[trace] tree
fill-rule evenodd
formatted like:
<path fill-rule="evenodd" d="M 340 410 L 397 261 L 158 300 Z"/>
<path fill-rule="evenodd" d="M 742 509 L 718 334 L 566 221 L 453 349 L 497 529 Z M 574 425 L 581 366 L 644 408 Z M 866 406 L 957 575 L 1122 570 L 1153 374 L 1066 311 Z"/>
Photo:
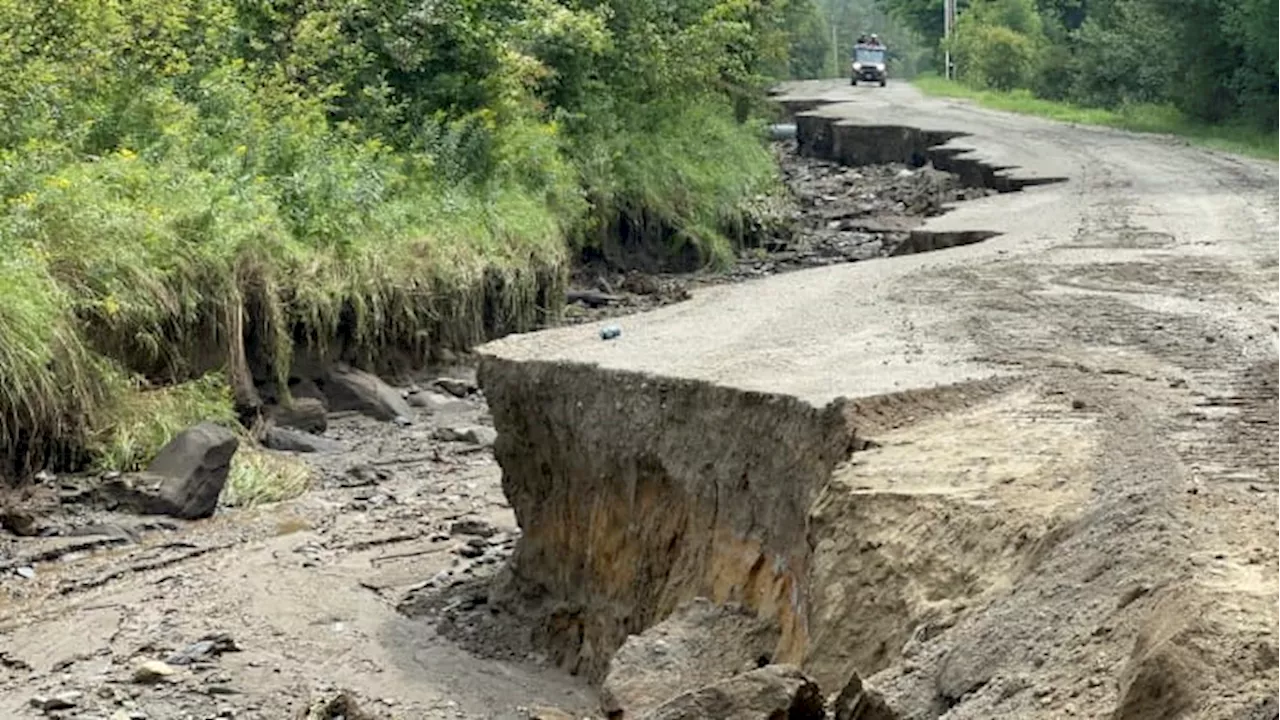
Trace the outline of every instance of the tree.
<path fill-rule="evenodd" d="M 1037 75 L 1041 56 L 1047 44 L 1038 12 L 1031 0 L 975 0 L 965 14 L 958 17 L 954 35 L 948 42 L 961 80 L 973 86 L 1005 90 L 1028 86 Z"/>

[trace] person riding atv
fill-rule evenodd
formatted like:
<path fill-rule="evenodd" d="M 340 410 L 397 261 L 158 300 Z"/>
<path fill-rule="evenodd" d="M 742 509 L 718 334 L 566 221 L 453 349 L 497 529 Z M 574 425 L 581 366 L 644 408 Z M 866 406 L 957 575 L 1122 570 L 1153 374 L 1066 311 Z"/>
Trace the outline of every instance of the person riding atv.
<path fill-rule="evenodd" d="M 855 46 L 851 66 L 851 84 L 856 86 L 859 80 L 877 82 L 883 88 L 887 83 L 886 49 L 879 41 L 878 37 L 872 34 L 866 43 L 860 42 Z"/>

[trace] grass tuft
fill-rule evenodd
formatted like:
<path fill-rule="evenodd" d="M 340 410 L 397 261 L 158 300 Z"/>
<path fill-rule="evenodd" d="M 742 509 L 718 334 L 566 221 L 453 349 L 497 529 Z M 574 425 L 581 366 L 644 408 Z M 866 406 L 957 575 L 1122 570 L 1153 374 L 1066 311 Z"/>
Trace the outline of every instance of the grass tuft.
<path fill-rule="evenodd" d="M 304 462 L 290 456 L 261 449 L 242 447 L 233 458 L 231 470 L 220 500 L 222 505 L 236 507 L 252 507 L 267 503 L 279 502 L 300 496 L 310 487 L 312 480 L 311 470 Z"/>
<path fill-rule="evenodd" d="M 1193 121 L 1171 105 L 1133 104 L 1114 109 L 1095 108 L 1038 98 L 1028 90 L 999 91 L 974 89 L 955 81 L 950 81 L 933 74 L 924 74 L 914 79 L 913 83 L 927 95 L 972 100 L 980 105 L 994 109 L 1042 117 L 1063 122 L 1102 126 L 1135 132 L 1165 134 L 1181 137 L 1199 146 L 1264 159 L 1275 159 L 1279 157 L 1277 131 L 1266 132 L 1240 125 L 1211 125 Z"/>

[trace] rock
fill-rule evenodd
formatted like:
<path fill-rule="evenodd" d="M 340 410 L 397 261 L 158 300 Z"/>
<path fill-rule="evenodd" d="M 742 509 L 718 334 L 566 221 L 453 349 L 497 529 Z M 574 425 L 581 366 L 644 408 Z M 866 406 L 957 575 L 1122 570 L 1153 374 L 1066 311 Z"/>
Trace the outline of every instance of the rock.
<path fill-rule="evenodd" d="M 468 543 L 457 548 L 456 552 L 461 556 L 465 558 L 470 559 L 479 557 L 485 553 L 485 548 Z"/>
<path fill-rule="evenodd" d="M 25 537 L 31 537 L 39 534 L 40 528 L 35 515 L 25 509 L 11 508 L 0 510 L 0 526 L 14 535 Z"/>
<path fill-rule="evenodd" d="M 610 661 L 608 672 L 601 687 L 601 705 L 606 714 L 622 713 L 626 717 L 636 717 L 661 704 L 673 696 L 721 681 L 747 669 L 756 667 L 763 657 L 766 664 L 778 641 L 779 632 L 775 623 L 759 618 L 738 606 L 715 604 L 705 598 L 697 598 L 680 606 L 670 617 L 639 634 L 630 636 Z"/>
<path fill-rule="evenodd" d="M 159 508 L 163 513 L 185 519 L 207 518 L 213 514 L 230 470 L 230 464 L 240 442 L 229 429 L 206 421 L 184 431 L 163 447 L 147 469 L 149 474 L 163 479 L 158 492 Z"/>
<path fill-rule="evenodd" d="M 329 400 L 318 384 L 310 378 L 306 378 L 295 382 L 291 382 L 289 388 L 289 394 L 295 403 L 302 399 L 314 400 L 320 402 L 322 406 L 327 410 L 329 406 Z"/>
<path fill-rule="evenodd" d="M 347 488 L 373 485 L 388 480 L 391 476 L 387 471 L 367 464 L 351 466 L 339 481 L 338 486 Z"/>
<path fill-rule="evenodd" d="M 205 636 L 205 637 L 168 657 L 165 662 L 170 665 L 185 665 L 229 652 L 239 652 L 239 648 L 232 637 L 224 632 Z"/>
<path fill-rule="evenodd" d="M 432 434 L 435 439 L 451 442 L 466 442 L 485 447 L 490 447 L 495 443 L 497 436 L 496 430 L 482 426 L 441 427 Z"/>
<path fill-rule="evenodd" d="M 834 720 L 901 720 L 901 716 L 889 707 L 880 694 L 865 687 L 859 675 L 855 671 L 835 701 Z"/>
<path fill-rule="evenodd" d="M 491 537 L 499 532 L 494 526 L 486 521 L 474 518 L 464 518 L 453 523 L 450 528 L 450 534 L 454 536 L 461 535 L 470 535 L 485 538 Z"/>
<path fill-rule="evenodd" d="M 324 391 L 330 402 L 330 409 L 336 411 L 355 411 L 382 421 L 391 421 L 398 417 L 411 417 L 414 412 L 396 390 L 374 375 L 360 370 L 343 366 L 339 366 L 330 370 L 325 379 Z"/>
<path fill-rule="evenodd" d="M 432 413 L 456 413 L 469 411 L 475 408 L 472 404 L 451 395 L 430 391 L 419 391 L 409 394 L 407 401 L 411 406 L 422 408 Z"/>
<path fill-rule="evenodd" d="M 295 397 L 289 403 L 280 405 L 273 405 L 269 407 L 267 413 L 272 422 L 279 427 L 288 428 L 310 433 L 323 433 L 327 428 L 327 411 L 323 402 L 317 399 L 308 397 Z"/>
<path fill-rule="evenodd" d="M 24 565 L 15 569 L 16 574 L 24 579 L 32 579 L 37 575 L 33 567 Z"/>
<path fill-rule="evenodd" d="M 359 708 L 355 700 L 347 692 L 338 692 L 334 696 L 322 698 L 312 702 L 297 715 L 298 720 L 373 720 L 372 716 L 365 713 Z"/>
<path fill-rule="evenodd" d="M 159 682 L 174 675 L 176 672 L 174 668 L 168 664 L 160 661 L 153 660 L 144 662 L 135 669 L 133 676 L 134 682 L 142 684 L 151 684 Z"/>
<path fill-rule="evenodd" d="M 298 430 L 282 427 L 269 427 L 263 435 L 263 444 L 268 448 L 279 451 L 306 453 L 339 453 L 345 451 L 345 447 L 336 441 Z"/>
<path fill-rule="evenodd" d="M 77 706 L 83 694 L 77 691 L 66 691 L 53 696 L 38 695 L 30 699 L 31 706 L 45 712 L 71 709 Z"/>
<path fill-rule="evenodd" d="M 644 720 L 771 720 L 777 717 L 789 720 L 822 720 L 826 717 L 824 700 L 820 688 L 797 668 L 789 665 L 768 665 L 714 684 L 681 694 L 639 717 Z"/>
<path fill-rule="evenodd" d="M 468 380 L 448 377 L 441 377 L 432 382 L 432 385 L 458 398 L 464 398 L 476 392 L 478 389 L 476 385 Z"/>

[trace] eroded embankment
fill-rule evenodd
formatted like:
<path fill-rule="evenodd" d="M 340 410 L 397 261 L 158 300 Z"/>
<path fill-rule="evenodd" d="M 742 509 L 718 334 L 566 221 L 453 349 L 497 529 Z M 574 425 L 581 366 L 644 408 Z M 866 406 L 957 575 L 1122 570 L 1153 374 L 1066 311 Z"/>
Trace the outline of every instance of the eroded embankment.
<path fill-rule="evenodd" d="M 855 679 L 908 665 L 919 648 L 976 613 L 1037 566 L 1079 514 L 1089 484 L 1062 480 L 1085 475 L 1097 438 L 1092 418 L 1072 414 L 1069 400 L 1019 378 L 1002 378 L 847 400 L 817 409 L 793 398 L 567 362 L 528 361 L 485 355 L 479 375 L 499 433 L 495 453 L 503 469 L 503 488 L 523 531 L 510 564 L 488 591 L 488 607 L 512 612 L 558 665 L 603 683 L 609 717 L 640 717 L 659 686 L 674 693 L 694 689 L 681 684 L 694 669 L 709 677 L 739 672 L 743 657 L 799 665 L 829 695 Z M 714 636 L 685 604 L 699 597 L 739 606 L 768 625 Z M 971 691 L 968 664 L 953 664 L 919 702 L 944 708 Z M 760 639 L 777 637 L 771 652 L 759 654 Z"/>
<path fill-rule="evenodd" d="M 694 597 L 738 605 L 776 625 L 779 639 L 768 660 L 803 665 L 830 692 L 839 690 L 851 673 L 873 673 L 898 660 L 916 632 L 937 633 L 965 607 L 1016 575 L 1050 526 L 1043 517 L 987 501 L 975 502 L 952 487 L 899 488 L 847 486 L 851 453 L 867 446 L 855 431 L 884 432 L 991 398 L 1007 389 L 1008 382 L 989 381 L 813 407 L 795 398 L 749 392 L 692 380 L 654 377 L 574 363 L 516 360 L 485 353 L 479 375 L 499 433 L 495 453 L 504 470 L 503 487 L 524 533 L 509 566 L 488 593 L 488 602 L 526 618 L 538 644 L 562 667 L 603 681 L 614 654 L 629 637 L 661 623 Z M 826 118 L 802 116 L 800 141 L 803 153 L 849 164 L 941 162 L 972 186 L 1010 192 L 1037 181 L 1013 179 L 978 161 L 957 161 L 958 151 L 938 148 L 955 134 L 842 125 Z M 891 255 L 925 252 L 980 241 L 995 234 L 981 230 L 942 233 L 916 230 Z M 928 535 L 931 524 L 953 523 L 932 542 L 894 532 L 900 526 Z"/>
<path fill-rule="evenodd" d="M 812 102 L 798 103 L 784 103 L 795 120 L 800 154 L 830 160 L 852 166 L 892 163 L 904 163 L 917 167 L 932 164 L 936 169 L 956 174 L 967 186 L 991 188 L 1001 193 L 1016 192 L 1028 187 L 1066 181 L 1060 177 L 1020 177 L 1009 172 L 1012 168 L 992 164 L 972 155 L 972 149 L 946 146 L 952 141 L 967 136 L 961 132 L 926 130 L 904 125 L 863 124 L 814 112 L 816 108 Z"/>
<path fill-rule="evenodd" d="M 491 601 L 535 616 L 541 643 L 562 666 L 598 680 L 628 634 L 641 632 L 670 614 L 680 603 L 702 595 L 718 602 L 737 602 L 778 623 L 781 635 L 773 659 L 799 663 L 808 644 L 808 513 L 820 489 L 853 446 L 852 434 L 839 402 L 819 410 L 790 397 L 734 390 L 698 381 L 657 378 L 572 364 L 512 361 L 486 356 L 479 373 L 499 433 L 495 453 L 503 468 L 503 487 L 524 533 L 506 575 Z"/>

